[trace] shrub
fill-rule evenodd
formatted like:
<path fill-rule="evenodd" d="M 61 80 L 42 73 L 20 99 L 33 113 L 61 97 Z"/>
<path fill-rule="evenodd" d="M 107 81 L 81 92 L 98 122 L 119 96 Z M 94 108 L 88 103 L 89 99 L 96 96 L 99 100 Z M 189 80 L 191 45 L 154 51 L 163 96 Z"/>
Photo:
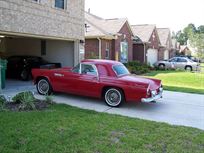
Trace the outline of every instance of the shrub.
<path fill-rule="evenodd" d="M 130 72 L 130 73 L 137 74 L 141 74 L 149 72 L 149 71 L 153 68 L 149 66 L 149 65 L 141 63 L 138 61 L 132 61 L 125 64 L 126 68 L 127 67 Z"/>
<path fill-rule="evenodd" d="M 20 103 L 19 108 L 19 110 L 31 110 L 35 109 L 35 103 L 34 105 L 35 99 L 33 93 L 29 91 L 25 92 L 23 92 L 19 93 L 11 99 L 15 102 Z"/>
<path fill-rule="evenodd" d="M 45 100 L 46 103 L 49 104 L 53 104 L 54 103 L 53 96 L 51 95 L 46 95 Z"/>
<path fill-rule="evenodd" d="M 5 104 L 7 101 L 4 95 L 0 95 L 0 111 L 4 109 Z"/>

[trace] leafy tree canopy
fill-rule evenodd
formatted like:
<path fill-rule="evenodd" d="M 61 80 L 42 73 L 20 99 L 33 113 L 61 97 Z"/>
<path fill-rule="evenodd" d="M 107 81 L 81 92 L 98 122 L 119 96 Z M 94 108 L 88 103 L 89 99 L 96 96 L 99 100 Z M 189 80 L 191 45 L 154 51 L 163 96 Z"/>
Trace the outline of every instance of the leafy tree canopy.
<path fill-rule="evenodd" d="M 189 40 L 190 44 L 196 49 L 196 53 L 197 57 L 204 59 L 204 25 L 201 25 L 197 27 L 192 23 L 188 24 L 184 29 L 177 32 L 175 37 L 180 44 L 182 45 L 186 45 L 188 40 Z"/>

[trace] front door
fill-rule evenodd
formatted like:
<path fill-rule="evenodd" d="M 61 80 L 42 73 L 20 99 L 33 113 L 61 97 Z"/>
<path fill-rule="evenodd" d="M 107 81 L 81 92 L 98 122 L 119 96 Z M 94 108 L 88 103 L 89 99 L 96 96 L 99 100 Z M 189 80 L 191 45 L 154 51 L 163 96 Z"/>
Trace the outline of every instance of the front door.
<path fill-rule="evenodd" d="M 92 64 L 88 64 L 82 63 L 81 66 L 81 70 L 80 77 L 78 79 L 79 86 L 78 86 L 79 91 L 85 95 L 91 96 L 98 97 L 100 93 L 100 87 L 99 78 L 96 66 Z"/>

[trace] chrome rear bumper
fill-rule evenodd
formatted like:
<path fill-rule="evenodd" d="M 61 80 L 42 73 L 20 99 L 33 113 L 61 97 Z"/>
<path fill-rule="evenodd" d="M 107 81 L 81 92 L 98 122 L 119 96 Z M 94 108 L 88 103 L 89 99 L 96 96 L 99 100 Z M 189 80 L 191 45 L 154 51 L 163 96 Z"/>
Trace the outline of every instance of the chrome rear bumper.
<path fill-rule="evenodd" d="M 160 88 L 158 94 L 154 94 L 153 92 L 154 92 L 156 91 L 152 91 L 152 95 L 150 98 L 143 98 L 142 97 L 141 102 L 147 103 L 155 101 L 161 98 L 162 98 L 163 88 Z"/>

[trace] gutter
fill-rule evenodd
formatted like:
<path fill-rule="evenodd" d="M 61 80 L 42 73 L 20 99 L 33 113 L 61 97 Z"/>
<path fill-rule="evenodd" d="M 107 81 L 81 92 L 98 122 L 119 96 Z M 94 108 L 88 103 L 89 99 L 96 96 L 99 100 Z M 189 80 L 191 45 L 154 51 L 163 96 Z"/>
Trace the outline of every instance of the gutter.
<path fill-rule="evenodd" d="M 101 40 L 98 36 L 97 38 L 99 42 L 99 59 L 101 59 L 102 55 L 102 48 L 101 50 L 102 46 L 101 44 Z"/>

